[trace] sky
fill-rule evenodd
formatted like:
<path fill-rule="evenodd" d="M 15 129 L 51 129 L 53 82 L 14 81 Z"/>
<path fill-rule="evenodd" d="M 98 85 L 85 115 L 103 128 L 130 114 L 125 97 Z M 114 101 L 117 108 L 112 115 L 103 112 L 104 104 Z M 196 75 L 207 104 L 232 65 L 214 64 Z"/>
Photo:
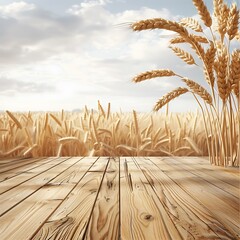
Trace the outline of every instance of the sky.
<path fill-rule="evenodd" d="M 199 67 L 189 66 L 176 57 L 169 47 L 169 40 L 175 33 L 159 30 L 133 32 L 130 28 L 130 24 L 143 19 L 160 17 L 171 20 L 179 20 L 185 17 L 196 17 L 197 12 L 191 0 L 92 0 L 28 0 L 22 1 L 0 0 L 0 110 L 21 111 L 53 111 L 82 109 L 86 105 L 90 108 L 97 108 L 98 99 L 105 108 L 110 101 L 113 111 L 126 111 L 151 112 L 154 105 L 159 98 L 168 92 L 179 86 L 184 86 L 180 79 L 174 77 L 153 79 L 136 84 L 132 82 L 132 78 L 142 72 L 157 69 L 170 69 L 177 73 L 195 80 L 204 85 L 202 71 Z M 192 95 L 188 93 L 180 97 L 170 104 L 170 111 L 195 111 L 197 106 Z M 212 1 L 206 0 L 206 5 L 212 9 Z"/>

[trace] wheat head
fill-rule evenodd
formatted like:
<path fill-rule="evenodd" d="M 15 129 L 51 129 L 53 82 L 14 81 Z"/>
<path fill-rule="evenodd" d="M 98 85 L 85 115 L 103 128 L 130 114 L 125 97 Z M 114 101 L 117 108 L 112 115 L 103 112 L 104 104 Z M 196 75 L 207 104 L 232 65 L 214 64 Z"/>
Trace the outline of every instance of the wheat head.
<path fill-rule="evenodd" d="M 163 69 L 159 70 L 154 70 L 145 72 L 140 74 L 133 78 L 133 82 L 137 83 L 138 82 L 144 81 L 145 80 L 154 78 L 159 77 L 175 76 L 176 75 L 173 71 L 166 69 Z"/>
<path fill-rule="evenodd" d="M 212 25 L 212 19 L 208 10 L 206 6 L 202 0 L 192 0 L 193 2 L 193 3 L 197 9 L 200 16 L 206 26 L 209 27 Z"/>
<path fill-rule="evenodd" d="M 180 24 L 186 27 L 188 27 L 197 32 L 203 32 L 203 30 L 201 26 L 198 21 L 192 18 L 188 18 L 190 17 L 181 19 Z"/>
<path fill-rule="evenodd" d="M 230 76 L 231 88 L 237 97 L 239 97 L 239 92 L 240 74 L 240 49 L 235 49 L 232 53 L 231 63 L 230 66 Z"/>
<path fill-rule="evenodd" d="M 187 29 L 180 24 L 176 22 L 168 20 L 161 18 L 154 18 L 152 19 L 148 19 L 139 21 L 132 24 L 131 27 L 134 31 L 140 31 L 150 29 L 156 29 L 156 28 L 160 29 L 164 29 L 176 32 L 180 34 L 180 35 L 184 37 L 188 35 L 188 33 Z"/>
<path fill-rule="evenodd" d="M 176 37 L 170 40 L 171 45 L 172 44 L 185 43 L 186 43 L 186 38 L 184 38 L 180 36 L 179 36 L 177 37 Z M 205 37 L 192 34 L 192 36 L 197 42 L 202 43 L 209 43 L 208 39 Z"/>
<path fill-rule="evenodd" d="M 212 98 L 210 94 L 209 94 L 207 90 L 200 85 L 194 81 L 187 78 L 184 78 L 182 79 L 191 90 L 194 93 L 198 95 L 207 103 L 211 105 L 212 103 Z"/>
<path fill-rule="evenodd" d="M 212 41 L 210 41 L 210 46 L 207 50 L 204 59 L 205 64 L 204 69 L 204 71 L 206 80 L 210 86 L 214 87 L 214 73 L 213 69 L 215 57 L 216 51 L 216 49 Z"/>
<path fill-rule="evenodd" d="M 218 60 L 216 66 L 215 64 L 215 69 L 217 76 L 217 81 L 218 91 L 219 95 L 223 102 L 225 102 L 230 93 L 231 87 L 228 81 L 227 80 L 227 69 L 228 55 L 227 51 L 225 47 L 224 47 L 218 51 Z"/>
<path fill-rule="evenodd" d="M 231 40 L 236 36 L 238 32 L 239 16 L 239 9 L 238 11 L 236 3 L 233 3 L 230 10 L 229 14 L 229 18 L 227 26 L 227 33 L 228 35 L 230 40 Z"/>
<path fill-rule="evenodd" d="M 185 62 L 190 65 L 195 64 L 196 64 L 194 59 L 192 55 L 182 49 L 179 49 L 181 48 L 171 46 L 170 48 L 172 49 L 175 54 Z"/>
<path fill-rule="evenodd" d="M 189 91 L 188 90 L 187 88 L 178 87 L 178 88 L 168 93 L 158 100 L 158 101 L 154 107 L 154 111 L 157 111 L 172 100 L 181 95 Z"/>

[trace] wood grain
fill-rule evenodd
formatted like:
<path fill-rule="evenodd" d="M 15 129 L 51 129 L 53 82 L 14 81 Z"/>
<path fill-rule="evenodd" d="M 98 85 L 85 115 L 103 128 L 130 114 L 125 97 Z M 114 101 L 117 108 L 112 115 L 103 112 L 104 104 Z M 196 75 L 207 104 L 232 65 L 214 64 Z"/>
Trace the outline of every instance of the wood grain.
<path fill-rule="evenodd" d="M 23 166 L 17 167 L 19 168 L 11 169 L 11 170 L 0 173 L 0 183 L 7 180 L 12 178 L 23 173 L 33 169 L 38 168 L 38 167 L 47 163 L 50 162 L 56 158 L 41 158 L 43 159 L 38 159 L 36 162 L 34 161 L 29 164 Z"/>
<path fill-rule="evenodd" d="M 83 158 L 79 157 L 59 158 L 22 159 L 0 159 L 0 166 L 0 204 L 0 240 L 26 240 L 30 239 L 43 240 L 51 239 L 68 240 L 82 239 L 87 240 L 109 239 L 114 240 L 170 239 L 175 240 L 185 239 L 189 240 L 196 239 L 229 239 L 235 240 L 240 239 L 239 223 L 240 215 L 240 198 L 239 194 L 240 178 L 239 169 L 231 168 L 223 168 L 211 166 L 206 159 L 195 157 L 191 158 L 155 157 L 148 158 L 132 157 L 111 158 L 103 157 Z"/>
<path fill-rule="evenodd" d="M 86 235 L 83 239 L 106 240 L 119 239 L 119 159 L 111 158 L 99 192 L 97 200 L 91 216 L 91 218 L 87 230 Z"/>
<path fill-rule="evenodd" d="M 163 171 L 177 184 L 182 188 L 197 201 L 205 206 L 217 220 L 221 222 L 233 235 L 236 239 L 240 237 L 239 215 L 240 211 L 239 206 L 239 198 L 238 200 L 231 195 L 213 185 L 206 180 L 202 179 L 190 172 L 186 170 L 184 170 L 183 166 L 175 164 L 173 158 L 156 158 L 154 160 L 162 171 Z"/>
<path fill-rule="evenodd" d="M 168 213 L 178 230 L 181 234 L 182 239 L 232 239 L 232 235 L 224 226 L 221 222 L 217 221 L 211 213 L 202 205 L 193 198 L 185 191 L 179 186 L 165 173 L 166 167 L 164 171 L 156 165 L 154 163 L 154 159 L 152 160 L 147 159 L 143 158 L 136 158 L 136 160 L 147 179 L 162 203 L 165 209 Z"/>
<path fill-rule="evenodd" d="M 87 173 L 76 186 L 58 208 L 48 219 L 40 230 L 34 237 L 33 239 L 60 239 L 58 240 L 67 239 L 82 239 L 85 234 L 91 213 L 98 195 L 98 191 L 101 186 L 103 176 L 105 171 L 108 164 L 108 159 L 104 158 L 100 158 L 89 170 Z"/>
<path fill-rule="evenodd" d="M 181 239 L 181 237 L 168 214 L 152 189 L 147 180 L 141 171 L 137 167 L 134 162 L 132 158 L 128 158 L 121 162 L 121 201 L 120 199 L 121 207 L 121 238 L 125 240 L 138 239 L 138 240 L 151 239 Z"/>

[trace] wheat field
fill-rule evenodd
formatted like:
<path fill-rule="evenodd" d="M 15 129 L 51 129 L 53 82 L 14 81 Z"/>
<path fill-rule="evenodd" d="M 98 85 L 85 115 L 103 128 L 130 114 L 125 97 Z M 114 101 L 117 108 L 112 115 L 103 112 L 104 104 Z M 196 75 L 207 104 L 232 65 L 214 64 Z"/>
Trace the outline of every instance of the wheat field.
<path fill-rule="evenodd" d="M 208 156 L 207 147 L 202 118 L 200 112 L 196 113 L 171 113 L 167 115 L 164 113 L 137 113 L 134 111 L 131 113 L 111 112 L 109 104 L 106 110 L 98 102 L 98 111 L 89 110 L 86 106 L 83 112 L 66 112 L 64 111 L 52 113 L 12 113 L 8 111 L 0 115 L 0 145 L 2 146 L 0 156 L 4 157 L 11 156 L 31 156 L 35 157 L 46 156 L 74 156 L 78 155 L 87 156 L 154 156 L 159 155 L 170 156 L 174 155 L 181 156 Z"/>
<path fill-rule="evenodd" d="M 98 110 L 90 110 L 86 107 L 82 112 L 65 112 L 65 111 L 50 113 L 13 113 L 8 111 L 5 113 L 0 114 L 0 143 L 1 147 L 0 157 L 16 157 L 67 156 L 209 156 L 204 125 L 204 120 L 201 112 L 191 113 L 160 113 L 156 112 L 146 113 L 137 113 L 134 111 L 130 113 L 112 112 L 110 103 L 105 110 L 98 101 Z M 239 164 L 236 160 L 234 166 Z"/>

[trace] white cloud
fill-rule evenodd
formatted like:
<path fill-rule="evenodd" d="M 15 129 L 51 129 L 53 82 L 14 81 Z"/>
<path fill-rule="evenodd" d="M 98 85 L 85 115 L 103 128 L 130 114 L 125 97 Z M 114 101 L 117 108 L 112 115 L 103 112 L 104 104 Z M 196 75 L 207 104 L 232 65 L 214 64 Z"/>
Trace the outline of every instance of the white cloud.
<path fill-rule="evenodd" d="M 0 16 L 3 17 L 13 17 L 23 12 L 31 11 L 31 10 L 35 9 L 35 8 L 34 4 L 29 4 L 23 1 L 19 1 L 21 2 L 14 2 L 8 5 L 0 6 Z"/>
<path fill-rule="evenodd" d="M 18 109 L 25 110 L 43 109 L 50 110 L 63 108 L 70 109 L 79 108 L 86 104 L 94 107 L 98 99 L 104 102 L 111 101 L 114 108 L 145 110 L 151 110 L 152 106 L 159 97 L 179 83 L 179 80 L 167 78 L 151 80 L 137 85 L 131 82 L 131 78 L 143 71 L 159 68 L 165 68 L 176 67 L 182 71 L 184 65 L 176 59 L 168 48 L 168 33 L 161 31 L 132 32 L 128 24 L 134 21 L 147 18 L 158 17 L 173 19 L 170 12 L 166 9 L 156 10 L 145 7 L 138 10 L 129 10 L 118 13 L 112 13 L 104 8 L 110 1 L 98 0 L 100 1 L 86 1 L 69 9 L 65 16 L 58 16 L 38 8 L 34 5 L 23 2 L 14 3 L 4 6 L 0 6 L 0 15 L 5 17 L 0 19 L 0 27 L 4 33 L 0 36 L 0 63 L 2 67 L 0 72 L 1 82 L 6 87 L 1 89 L 2 94 L 6 97 L 10 90 L 15 92 L 15 98 L 9 98 L 1 99 L 4 107 L 14 106 Z M 32 94 L 40 91 L 44 99 L 39 98 L 39 94 Z M 31 98 L 30 102 L 24 99 Z M 148 103 L 142 103 L 147 99 Z"/>

